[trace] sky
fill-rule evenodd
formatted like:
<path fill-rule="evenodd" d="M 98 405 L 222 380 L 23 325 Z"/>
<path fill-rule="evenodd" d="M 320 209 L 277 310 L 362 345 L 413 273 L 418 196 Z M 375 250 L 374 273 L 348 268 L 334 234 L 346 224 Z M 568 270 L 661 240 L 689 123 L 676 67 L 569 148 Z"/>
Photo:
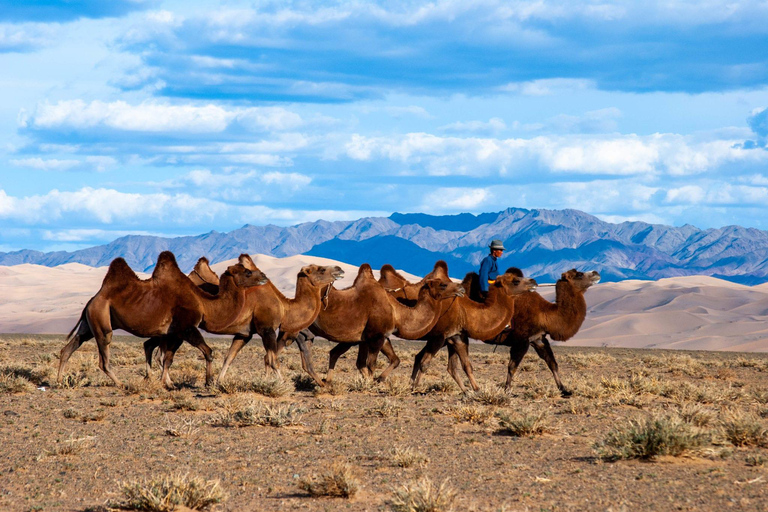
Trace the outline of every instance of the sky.
<path fill-rule="evenodd" d="M 0 0 L 0 250 L 75 250 L 105 243 L 127 234 L 176 236 L 235 230 L 245 224 L 286 226 L 314 220 L 350 220 L 407 211 L 438 215 L 502 211 L 508 207 L 582 210 L 610 222 L 635 221 L 712 229 L 734 224 L 768 230 L 768 8 L 767 1 L 555 1 L 473 0 L 310 2 L 115 0 L 24 1 Z"/>

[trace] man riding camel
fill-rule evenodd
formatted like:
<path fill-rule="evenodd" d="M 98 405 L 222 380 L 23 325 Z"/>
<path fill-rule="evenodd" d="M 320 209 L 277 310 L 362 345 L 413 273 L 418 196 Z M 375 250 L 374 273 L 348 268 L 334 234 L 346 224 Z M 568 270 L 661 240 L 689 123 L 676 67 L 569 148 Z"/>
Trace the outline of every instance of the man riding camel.
<path fill-rule="evenodd" d="M 493 283 L 499 274 L 497 260 L 502 255 L 505 248 L 501 240 L 495 239 L 489 244 L 490 254 L 483 259 L 480 266 L 479 275 L 480 294 L 483 299 L 486 299 L 489 289 L 489 285 Z"/>

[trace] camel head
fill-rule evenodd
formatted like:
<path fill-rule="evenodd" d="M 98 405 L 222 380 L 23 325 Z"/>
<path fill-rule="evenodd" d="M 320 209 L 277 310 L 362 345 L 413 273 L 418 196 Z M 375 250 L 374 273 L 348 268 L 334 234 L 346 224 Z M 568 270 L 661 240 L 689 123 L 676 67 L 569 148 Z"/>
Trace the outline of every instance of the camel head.
<path fill-rule="evenodd" d="M 344 277 L 344 270 L 338 266 L 322 266 L 311 264 L 301 268 L 299 276 L 307 277 L 312 285 L 318 287 L 326 285 Z"/>
<path fill-rule="evenodd" d="M 450 281 L 446 282 L 440 279 L 426 279 L 419 293 L 429 293 L 434 299 L 441 300 L 456 297 L 463 297 L 465 294 L 465 289 L 461 284 Z"/>
<path fill-rule="evenodd" d="M 534 290 L 537 286 L 537 282 L 531 278 L 520 277 L 512 273 L 505 273 L 499 275 L 492 286 L 501 288 L 506 294 L 511 296 L 518 295 Z"/>
<path fill-rule="evenodd" d="M 222 280 L 226 277 L 231 278 L 236 286 L 241 287 L 248 287 L 264 285 L 268 282 L 267 276 L 259 270 L 251 270 L 238 263 L 227 268 L 226 272 L 222 276 Z"/>
<path fill-rule="evenodd" d="M 560 281 L 568 281 L 574 288 L 583 292 L 593 285 L 599 282 L 601 277 L 598 271 L 580 272 L 575 269 L 571 269 L 561 275 Z"/>

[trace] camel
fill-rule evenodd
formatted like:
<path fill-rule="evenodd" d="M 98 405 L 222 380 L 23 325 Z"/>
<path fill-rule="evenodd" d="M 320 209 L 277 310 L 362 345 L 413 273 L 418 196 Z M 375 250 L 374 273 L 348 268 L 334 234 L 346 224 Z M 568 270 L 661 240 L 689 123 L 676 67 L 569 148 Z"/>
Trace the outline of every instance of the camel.
<path fill-rule="evenodd" d="M 61 350 L 57 381 L 61 382 L 63 370 L 72 353 L 86 341 L 95 337 L 99 352 L 99 366 L 116 385 L 121 386 L 110 365 L 109 352 L 113 329 L 121 329 L 139 337 L 161 337 L 167 344 L 163 365 L 162 380 L 168 388 L 174 387 L 168 373 L 175 352 L 184 340 L 204 351 L 206 362 L 206 385 L 212 381 L 212 356 L 197 327 L 223 330 L 239 316 L 245 304 L 245 289 L 264 285 L 268 281 L 263 273 L 250 270 L 239 264 L 230 266 L 222 276 L 219 293 L 213 296 L 201 290 L 180 270 L 172 252 L 165 251 L 159 254 L 151 279 L 141 280 L 121 257 L 111 262 L 100 289 L 86 304 L 77 323 L 67 337 L 67 343 Z"/>
<path fill-rule="evenodd" d="M 482 340 L 487 343 L 510 346 L 510 357 L 505 385 L 505 389 L 509 389 L 516 370 L 531 345 L 548 366 L 562 395 L 566 397 L 572 394 L 563 384 L 559 376 L 558 366 L 547 335 L 557 341 L 566 341 L 576 334 L 584 321 L 587 309 L 584 293 L 593 285 L 599 282 L 601 276 L 597 271 L 581 272 L 573 268 L 563 273 L 556 284 L 556 298 L 553 304 L 536 293 L 528 294 L 520 297 L 516 302 L 512 329 L 492 339 Z M 509 274 L 522 276 L 522 272 L 514 267 L 507 270 Z"/>
<path fill-rule="evenodd" d="M 404 305 L 386 291 L 374 277 L 370 265 L 362 264 L 353 285 L 347 289 L 337 290 L 331 287 L 327 292 L 327 307 L 323 309 L 309 329 L 312 336 L 318 335 L 338 344 L 329 353 L 329 366 L 325 381 L 331 381 L 337 359 L 356 343 L 360 345 L 356 366 L 365 378 L 373 377 L 375 362 L 379 351 L 384 350 L 391 362 L 377 379 L 384 381 L 400 362 L 387 338 L 393 334 L 406 339 L 419 339 L 432 329 L 439 318 L 442 302 L 449 299 L 463 297 L 464 291 L 460 285 L 452 282 L 444 283 L 437 279 L 428 279 L 420 287 L 418 297 L 413 306 Z M 299 339 L 305 335 L 298 334 Z"/>
<path fill-rule="evenodd" d="M 207 331 L 217 334 L 235 334 L 217 378 L 218 383 L 222 380 L 235 357 L 256 333 L 261 337 L 266 351 L 265 362 L 267 370 L 271 370 L 280 378 L 277 344 L 285 331 L 294 332 L 308 327 L 315 319 L 321 308 L 321 288 L 344 276 L 344 271 L 338 266 L 321 266 L 312 264 L 302 267 L 297 275 L 295 299 L 287 299 L 270 281 L 261 287 L 248 289 L 246 293 L 246 303 L 239 321 L 231 323 L 225 331 Z M 200 286 L 210 285 L 219 279 L 210 267 L 207 259 L 201 258 L 197 263 L 194 271 Z M 158 344 L 163 348 L 163 340 L 155 338 L 145 341 L 145 354 L 149 366 L 152 352 Z M 299 342 L 302 353 L 302 366 L 315 380 L 319 379 L 305 354 L 306 346 Z M 260 272 L 249 255 L 241 254 L 238 262 L 247 269 Z M 281 333 L 279 339 L 277 335 L 278 328 Z"/>
<path fill-rule="evenodd" d="M 449 358 L 448 371 L 462 391 L 466 390 L 458 374 L 455 364 L 450 364 L 456 354 L 460 358 L 463 369 L 469 379 L 471 387 L 475 390 L 480 389 L 474 377 L 468 354 L 468 338 L 483 340 L 494 338 L 508 328 L 514 313 L 516 300 L 536 287 L 537 283 L 533 279 L 515 276 L 511 274 L 503 274 L 498 277 L 494 284 L 490 286 L 488 296 L 483 304 L 466 297 L 462 297 L 453 302 L 440 318 L 434 327 L 425 337 L 427 341 L 426 346 L 416 355 L 412 375 L 412 386 L 416 388 L 427 365 L 442 347 L 448 342 Z M 464 289 L 469 281 L 465 277 Z"/>
<path fill-rule="evenodd" d="M 218 293 L 220 281 L 219 277 L 210 267 L 209 260 L 205 257 L 200 257 L 193 270 L 188 275 L 194 284 L 208 293 L 214 295 Z M 249 269 L 253 271 L 258 269 Z"/>

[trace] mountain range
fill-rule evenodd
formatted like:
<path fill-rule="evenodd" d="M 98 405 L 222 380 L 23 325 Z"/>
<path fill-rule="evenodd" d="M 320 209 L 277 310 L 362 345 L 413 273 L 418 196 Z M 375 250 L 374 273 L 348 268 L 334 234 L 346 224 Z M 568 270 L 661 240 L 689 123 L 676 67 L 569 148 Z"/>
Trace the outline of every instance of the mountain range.
<path fill-rule="evenodd" d="M 184 270 L 189 270 L 201 255 L 214 262 L 235 258 L 242 252 L 280 257 L 302 254 L 325 257 L 357 265 L 367 262 L 377 269 L 385 262 L 418 276 L 427 273 L 438 258 L 447 261 L 452 276 L 462 278 L 467 271 L 477 270 L 491 239 L 501 239 L 507 248 L 500 262 L 500 269 L 516 266 L 543 282 L 555 280 L 567 269 L 599 270 L 605 282 L 632 279 L 654 279 L 690 275 L 707 275 L 749 285 L 768 282 L 768 231 L 734 226 L 703 230 L 690 225 L 678 227 L 640 222 L 609 223 L 581 211 L 509 208 L 500 212 L 438 216 L 416 213 L 364 218 L 353 221 L 316 221 L 288 227 L 246 225 L 239 229 L 224 233 L 214 231 L 200 235 L 170 238 L 133 235 L 119 238 L 108 244 L 71 252 L 43 252 L 28 250 L 0 253 L 0 265 L 7 266 L 26 263 L 54 266 L 73 262 L 102 267 L 120 255 L 136 270 L 151 271 L 157 256 L 162 250 L 172 250 Z"/>

